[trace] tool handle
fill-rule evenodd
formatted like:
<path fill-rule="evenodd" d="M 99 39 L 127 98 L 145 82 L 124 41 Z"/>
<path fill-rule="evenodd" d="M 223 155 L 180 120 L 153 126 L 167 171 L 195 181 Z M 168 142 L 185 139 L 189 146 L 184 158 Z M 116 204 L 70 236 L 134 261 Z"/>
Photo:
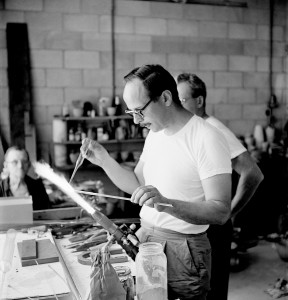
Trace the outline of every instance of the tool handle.
<path fill-rule="evenodd" d="M 17 232 L 15 229 L 9 229 L 6 234 L 6 239 L 5 239 L 3 251 L 0 263 L 0 268 L 3 273 L 4 273 L 8 272 L 11 268 L 12 267 L 12 263 L 14 251 L 15 243 L 15 239 Z"/>

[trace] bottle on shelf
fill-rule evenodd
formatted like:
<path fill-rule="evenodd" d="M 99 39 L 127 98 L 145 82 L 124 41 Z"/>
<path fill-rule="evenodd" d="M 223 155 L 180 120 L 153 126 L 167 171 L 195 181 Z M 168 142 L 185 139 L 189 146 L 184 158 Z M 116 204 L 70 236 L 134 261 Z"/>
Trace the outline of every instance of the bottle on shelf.
<path fill-rule="evenodd" d="M 71 141 L 75 141 L 75 137 L 73 129 L 74 128 L 70 128 L 69 131 L 68 136 L 68 140 Z"/>
<path fill-rule="evenodd" d="M 119 96 L 115 96 L 115 106 L 116 108 L 115 115 L 118 116 L 122 114 L 122 110 Z"/>

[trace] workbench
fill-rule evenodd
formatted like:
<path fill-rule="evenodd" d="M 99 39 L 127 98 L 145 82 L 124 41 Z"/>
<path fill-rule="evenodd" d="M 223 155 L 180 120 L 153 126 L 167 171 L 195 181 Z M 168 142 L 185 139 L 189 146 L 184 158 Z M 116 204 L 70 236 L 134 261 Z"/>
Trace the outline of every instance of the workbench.
<path fill-rule="evenodd" d="M 0 292 L 0 299 L 19 299 L 23 298 L 32 299 L 41 299 L 50 300 L 58 298 L 62 300 L 85 300 L 90 290 L 90 280 L 91 266 L 80 264 L 77 259 L 79 253 L 73 253 L 73 249 L 67 249 L 65 246 L 69 244 L 69 239 L 72 235 L 67 235 L 57 240 L 48 230 L 40 239 L 49 238 L 56 248 L 59 255 L 59 262 L 22 267 L 21 262 L 17 248 L 17 242 L 33 238 L 33 236 L 21 232 L 20 229 L 24 226 L 18 225 L 6 227 L 1 226 L 0 230 L 5 230 L 9 228 L 14 228 L 18 230 L 15 246 L 12 270 L 6 273 L 4 285 L 5 289 Z M 119 263 L 111 264 L 114 266 L 128 266 L 131 270 L 133 276 L 135 276 L 135 262 L 127 255 L 128 261 Z M 4 244 L 6 233 L 3 231 L 0 234 L 0 245 Z M 30 224 L 30 226 L 44 224 L 37 221 L 35 224 Z M 132 218 L 131 221 L 138 221 Z M 0 259 L 1 257 L 1 247 L 0 249 Z M 129 219 L 123 219 L 124 222 Z M 8 284 L 11 286 L 7 288 Z"/>
<path fill-rule="evenodd" d="M 69 238 L 68 236 L 61 239 L 55 239 L 56 244 L 64 267 L 67 279 L 71 290 L 76 300 L 86 299 L 88 294 L 90 290 L 90 280 L 91 266 L 87 265 L 80 264 L 77 259 L 79 253 L 73 253 L 73 249 L 68 249 L 64 247 L 69 244 Z M 112 264 L 114 268 L 114 266 L 124 266 L 122 265 L 128 266 L 131 270 L 132 275 L 135 276 L 135 264 L 133 260 L 128 256 L 128 262 L 124 262 Z"/>

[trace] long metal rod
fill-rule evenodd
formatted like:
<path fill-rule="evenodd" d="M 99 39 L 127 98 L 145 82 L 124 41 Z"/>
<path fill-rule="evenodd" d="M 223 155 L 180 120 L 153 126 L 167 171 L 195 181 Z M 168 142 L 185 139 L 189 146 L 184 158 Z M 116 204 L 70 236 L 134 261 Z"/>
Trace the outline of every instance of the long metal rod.
<path fill-rule="evenodd" d="M 124 200 L 129 200 L 130 202 L 130 198 L 118 196 L 103 194 L 94 192 L 90 192 L 84 191 L 75 190 L 77 193 L 89 195 L 99 196 L 104 197 L 117 199 Z M 173 207 L 173 205 L 172 204 L 164 203 L 157 203 L 157 205 L 165 206 L 169 207 Z"/>

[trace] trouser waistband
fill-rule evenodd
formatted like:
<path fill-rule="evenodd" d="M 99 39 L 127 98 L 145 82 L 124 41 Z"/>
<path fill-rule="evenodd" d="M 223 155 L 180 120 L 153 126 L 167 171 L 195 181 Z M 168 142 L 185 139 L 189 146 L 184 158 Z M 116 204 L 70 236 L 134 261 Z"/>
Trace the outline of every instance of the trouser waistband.
<path fill-rule="evenodd" d="M 205 235 L 206 233 L 206 231 L 200 233 L 192 234 L 186 234 L 175 231 L 168 229 L 155 226 L 152 225 L 141 219 L 141 227 L 143 227 L 143 228 L 151 231 L 155 234 L 161 235 L 166 234 L 176 238 L 190 238 L 198 236 Z"/>

